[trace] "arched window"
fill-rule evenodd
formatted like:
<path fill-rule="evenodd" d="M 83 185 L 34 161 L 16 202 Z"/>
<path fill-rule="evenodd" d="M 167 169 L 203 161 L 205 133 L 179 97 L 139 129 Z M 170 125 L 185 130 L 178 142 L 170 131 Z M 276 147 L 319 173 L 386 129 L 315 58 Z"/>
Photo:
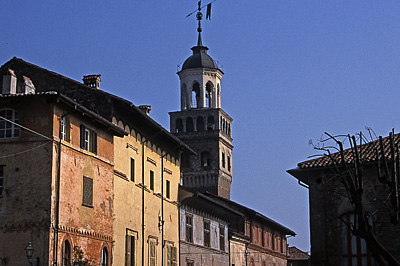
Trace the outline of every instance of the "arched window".
<path fill-rule="evenodd" d="M 189 116 L 186 120 L 186 131 L 189 132 L 193 132 L 194 130 L 193 119 L 190 117 Z"/>
<path fill-rule="evenodd" d="M 213 107 L 212 104 L 212 85 L 209 81 L 206 85 L 206 93 L 205 91 L 206 100 L 205 98 L 206 103 L 206 107 L 209 108 Z"/>
<path fill-rule="evenodd" d="M 198 84 L 197 82 L 193 84 L 192 95 L 192 108 L 197 108 L 199 107 L 200 97 L 200 87 L 199 82 Z"/>
<path fill-rule="evenodd" d="M 11 109 L 4 109 L 0 111 L 0 139 L 11 138 L 16 138 L 20 136 L 20 127 L 14 123 L 19 123 L 19 114 L 15 111 Z"/>
<path fill-rule="evenodd" d="M 106 247 L 105 246 L 102 250 L 101 255 L 101 264 L 99 265 L 104 266 L 108 266 L 108 252 Z"/>
<path fill-rule="evenodd" d="M 213 116 L 208 116 L 207 121 L 207 130 L 214 130 L 215 126 L 215 121 Z"/>
<path fill-rule="evenodd" d="M 187 109 L 187 89 L 186 84 L 182 84 L 181 93 L 181 97 L 182 107 L 183 109 Z"/>
<path fill-rule="evenodd" d="M 205 152 L 201 152 L 201 167 L 206 168 L 210 167 L 211 162 L 210 157 L 210 153 L 207 151 L 203 151 Z"/>
<path fill-rule="evenodd" d="M 63 245 L 62 252 L 62 266 L 71 266 L 71 246 L 68 240 L 66 240 Z"/>
<path fill-rule="evenodd" d="M 204 122 L 203 117 L 199 116 L 198 118 L 197 116 L 197 131 L 204 131 Z"/>

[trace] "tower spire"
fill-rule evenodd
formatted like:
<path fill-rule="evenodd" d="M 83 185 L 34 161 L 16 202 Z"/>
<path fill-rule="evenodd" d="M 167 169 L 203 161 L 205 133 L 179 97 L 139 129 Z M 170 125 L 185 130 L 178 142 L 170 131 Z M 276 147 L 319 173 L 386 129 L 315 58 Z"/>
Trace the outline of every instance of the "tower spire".
<path fill-rule="evenodd" d="M 202 31 L 201 25 L 201 21 L 203 17 L 203 15 L 201 11 L 201 0 L 198 3 L 198 11 L 196 15 L 196 17 L 198 21 L 198 29 L 197 27 L 198 35 L 198 39 L 197 46 L 203 46 L 202 43 L 201 33 Z"/>

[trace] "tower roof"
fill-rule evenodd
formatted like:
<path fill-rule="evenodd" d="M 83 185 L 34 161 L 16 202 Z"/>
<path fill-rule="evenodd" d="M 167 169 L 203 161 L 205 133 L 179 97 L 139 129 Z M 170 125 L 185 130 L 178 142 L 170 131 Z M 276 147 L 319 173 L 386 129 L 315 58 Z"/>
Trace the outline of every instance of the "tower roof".
<path fill-rule="evenodd" d="M 182 66 L 182 70 L 188 69 L 199 68 L 205 68 L 218 69 L 218 67 L 216 63 L 207 53 L 208 47 L 204 46 L 203 46 L 200 41 L 197 46 L 192 47 L 193 55 L 187 58 Z"/>

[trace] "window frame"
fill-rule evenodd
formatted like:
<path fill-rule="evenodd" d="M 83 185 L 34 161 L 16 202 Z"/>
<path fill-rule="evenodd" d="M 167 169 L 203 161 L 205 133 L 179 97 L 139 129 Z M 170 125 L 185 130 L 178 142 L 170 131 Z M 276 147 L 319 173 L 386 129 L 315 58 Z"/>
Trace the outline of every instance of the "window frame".
<path fill-rule="evenodd" d="M 170 180 L 167 179 L 166 182 L 166 198 L 169 199 L 171 198 L 171 184 Z"/>
<path fill-rule="evenodd" d="M 225 225 L 221 224 L 219 226 L 219 235 L 220 245 L 220 249 L 221 251 L 225 251 Z"/>
<path fill-rule="evenodd" d="M 152 170 L 150 170 L 149 177 L 149 189 L 153 191 L 154 191 L 155 187 L 155 182 L 154 171 Z"/>
<path fill-rule="evenodd" d="M 136 238 L 133 234 L 129 232 L 131 230 L 129 230 L 126 235 L 125 258 L 125 266 L 135 266 L 136 264 L 136 242 Z"/>
<path fill-rule="evenodd" d="M 149 266 L 156 266 L 157 264 L 157 247 L 156 249 L 157 244 L 157 240 L 153 238 L 149 238 L 148 242 L 149 250 L 148 257 L 149 255 Z"/>
<path fill-rule="evenodd" d="M 85 150 L 93 153 L 97 155 L 97 132 L 87 127 L 83 124 L 81 124 L 80 127 L 80 147 Z"/>
<path fill-rule="evenodd" d="M 107 247 L 103 247 L 101 250 L 100 265 L 101 266 L 107 266 L 110 264 L 108 263 L 109 257 L 109 253 Z"/>
<path fill-rule="evenodd" d="M 62 252 L 62 266 L 71 266 L 72 264 L 72 250 L 70 242 L 67 240 L 66 239 L 63 243 Z M 67 249 L 69 249 L 68 251 L 67 253 Z"/>
<path fill-rule="evenodd" d="M 135 182 L 135 159 L 131 157 L 130 160 L 130 181 Z"/>
<path fill-rule="evenodd" d="M 20 121 L 19 113 L 13 109 L 7 108 L 0 110 L 0 116 L 11 121 L 12 122 L 9 122 L 0 118 L 0 140 L 3 139 L 8 139 L 19 138 L 21 135 L 21 128 L 17 125 Z M 9 134 L 11 135 L 7 136 L 7 132 L 11 133 Z M 7 113 L 11 111 L 11 116 L 10 118 L 10 114 Z"/>

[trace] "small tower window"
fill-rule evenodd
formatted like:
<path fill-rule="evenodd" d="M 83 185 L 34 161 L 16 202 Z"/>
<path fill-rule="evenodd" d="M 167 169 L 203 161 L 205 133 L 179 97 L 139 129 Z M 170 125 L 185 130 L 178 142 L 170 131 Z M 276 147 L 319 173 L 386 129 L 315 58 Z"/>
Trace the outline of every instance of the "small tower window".
<path fill-rule="evenodd" d="M 229 155 L 227 157 L 227 163 L 228 171 L 231 171 L 231 159 Z"/>
<path fill-rule="evenodd" d="M 210 167 L 211 162 L 210 159 L 210 153 L 207 151 L 205 151 L 201 153 L 201 167 L 206 168 Z"/>
<path fill-rule="evenodd" d="M 186 131 L 188 132 L 192 132 L 194 131 L 193 120 L 191 117 L 188 117 L 186 121 Z"/>
<path fill-rule="evenodd" d="M 206 106 L 207 108 L 211 108 L 212 106 L 212 86 L 210 82 L 206 84 L 206 90 L 205 94 L 206 98 L 205 100 L 206 102 Z"/>
<path fill-rule="evenodd" d="M 175 129 L 175 133 L 182 133 L 183 131 L 183 123 L 181 118 L 178 118 L 176 121 Z"/>
<path fill-rule="evenodd" d="M 200 86 L 197 82 L 193 84 L 192 95 L 192 108 L 197 108 L 201 105 L 199 105 L 200 101 Z"/>
<path fill-rule="evenodd" d="M 207 119 L 207 130 L 214 130 L 215 125 L 215 121 L 213 116 L 209 116 Z"/>
<path fill-rule="evenodd" d="M 223 150 L 222 152 L 222 156 L 221 154 L 222 158 L 222 168 L 225 168 L 225 154 Z"/>
<path fill-rule="evenodd" d="M 204 131 L 204 122 L 203 117 L 199 116 L 198 118 L 197 116 L 197 131 Z"/>

